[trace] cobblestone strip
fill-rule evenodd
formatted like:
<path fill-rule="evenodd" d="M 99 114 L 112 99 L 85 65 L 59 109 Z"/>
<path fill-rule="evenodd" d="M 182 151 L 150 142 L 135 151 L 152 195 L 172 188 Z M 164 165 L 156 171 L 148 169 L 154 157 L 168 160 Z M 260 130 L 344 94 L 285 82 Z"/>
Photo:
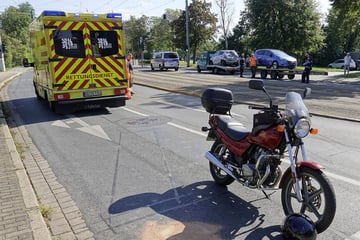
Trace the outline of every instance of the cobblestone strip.
<path fill-rule="evenodd" d="M 10 105 L 7 105 L 7 109 L 11 112 L 8 122 L 12 129 L 13 135 L 11 140 L 16 142 L 20 147 L 20 155 L 18 164 L 24 168 L 27 174 L 26 179 L 30 180 L 31 183 L 36 195 L 36 199 L 35 202 L 39 204 L 40 208 L 44 211 L 48 211 L 49 215 L 45 220 L 47 226 L 50 231 L 51 238 L 57 240 L 90 240 L 95 239 L 93 234 L 88 228 L 78 207 L 66 190 L 57 180 L 46 159 L 44 159 L 40 152 L 30 138 L 26 129 L 22 124 L 16 113 Z M 6 99 L 7 98 L 6 94 L 4 94 Z"/>
<path fill-rule="evenodd" d="M 63 240 L 72 239 L 94 239 L 93 233 L 88 229 L 80 211 L 76 204 L 63 186 L 58 183 L 55 175 L 48 164 L 30 138 L 24 126 L 19 126 L 16 130 L 16 140 L 23 144 L 28 148 L 24 152 L 23 162 L 30 178 L 33 186 L 40 202 L 43 207 L 51 211 L 47 219 L 47 223 L 53 239 L 59 239 Z"/>
<path fill-rule="evenodd" d="M 0 164 L 1 162 L 0 171 L 0 239 L 21 239 L 50 240 L 50 235 L 44 221 L 40 213 L 38 204 L 34 193 L 25 170 L 22 164 L 6 122 L 1 107 L 0 109 Z"/>

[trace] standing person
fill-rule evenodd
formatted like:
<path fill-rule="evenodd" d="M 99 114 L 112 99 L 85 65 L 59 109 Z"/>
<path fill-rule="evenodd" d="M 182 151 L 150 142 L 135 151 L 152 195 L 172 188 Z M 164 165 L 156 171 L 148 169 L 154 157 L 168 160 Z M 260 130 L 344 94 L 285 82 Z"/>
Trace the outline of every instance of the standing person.
<path fill-rule="evenodd" d="M 239 60 L 239 64 L 240 70 L 239 68 L 240 72 L 240 77 L 243 77 L 244 67 L 245 69 L 245 57 L 244 53 L 242 53 Z"/>
<path fill-rule="evenodd" d="M 347 74 L 349 74 L 351 61 L 352 59 L 349 53 L 348 52 L 344 58 L 344 75 Z"/>
<path fill-rule="evenodd" d="M 249 67 L 250 58 L 248 54 L 246 56 L 245 62 L 245 66 L 248 67 Z"/>
<path fill-rule="evenodd" d="M 312 69 L 312 61 L 310 55 L 307 53 L 306 52 L 305 59 L 303 65 L 304 66 L 305 66 L 304 70 L 302 74 L 302 78 L 301 82 L 304 83 L 309 83 L 309 76 Z"/>
<path fill-rule="evenodd" d="M 126 57 L 127 76 L 128 84 L 129 91 L 131 92 L 131 95 L 136 94 L 132 91 L 133 81 L 133 74 L 132 57 L 133 57 L 131 53 L 128 53 Z"/>
<path fill-rule="evenodd" d="M 252 74 L 252 78 L 255 78 L 257 67 L 257 60 L 253 53 L 252 53 L 250 58 L 249 61 L 249 65 L 251 69 Z"/>

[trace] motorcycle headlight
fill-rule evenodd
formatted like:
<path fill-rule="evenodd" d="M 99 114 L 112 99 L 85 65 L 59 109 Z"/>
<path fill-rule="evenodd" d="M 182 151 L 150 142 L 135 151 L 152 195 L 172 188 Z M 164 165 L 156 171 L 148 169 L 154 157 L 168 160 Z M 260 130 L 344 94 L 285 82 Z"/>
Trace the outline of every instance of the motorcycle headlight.
<path fill-rule="evenodd" d="M 295 132 L 296 137 L 300 138 L 304 138 L 305 137 L 309 134 L 310 130 L 310 123 L 308 119 L 301 118 L 303 119 L 299 119 L 295 125 L 294 130 L 294 134 Z"/>

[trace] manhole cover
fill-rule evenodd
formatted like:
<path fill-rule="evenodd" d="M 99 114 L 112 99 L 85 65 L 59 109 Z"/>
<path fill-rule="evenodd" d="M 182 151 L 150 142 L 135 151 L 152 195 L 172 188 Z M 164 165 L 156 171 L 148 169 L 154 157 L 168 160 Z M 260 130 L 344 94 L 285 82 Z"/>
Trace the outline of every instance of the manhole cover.
<path fill-rule="evenodd" d="M 145 126 L 152 125 L 150 126 L 156 125 L 160 125 L 166 123 L 170 121 L 170 119 L 165 117 L 152 116 L 148 116 L 146 117 L 140 118 L 128 120 L 127 123 L 129 125 L 137 126 L 140 125 L 147 125 Z"/>

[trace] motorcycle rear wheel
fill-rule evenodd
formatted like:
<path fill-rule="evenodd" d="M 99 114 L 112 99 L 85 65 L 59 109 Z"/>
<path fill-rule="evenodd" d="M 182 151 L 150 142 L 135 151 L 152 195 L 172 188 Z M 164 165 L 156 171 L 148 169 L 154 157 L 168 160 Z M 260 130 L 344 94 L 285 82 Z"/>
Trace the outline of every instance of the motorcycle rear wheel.
<path fill-rule="evenodd" d="M 210 172 L 215 182 L 220 185 L 223 186 L 229 185 L 234 182 L 235 179 L 229 175 L 220 168 L 211 162 L 209 162 L 209 164 Z M 224 144 L 220 141 L 216 141 L 213 145 L 211 149 L 211 153 L 224 164 L 226 164 L 226 159 L 231 157 L 231 154 Z M 219 156 L 220 152 L 222 148 L 226 148 L 222 156 Z"/>
<path fill-rule="evenodd" d="M 284 183 L 282 187 L 281 197 L 283 209 L 286 216 L 292 213 L 302 213 L 310 217 L 315 224 L 318 233 L 325 231 L 330 225 L 335 215 L 336 209 L 336 205 L 335 194 L 332 186 L 328 179 L 322 171 L 306 167 L 302 167 L 300 171 L 300 176 L 299 176 L 301 192 L 303 197 L 303 201 L 299 202 L 296 197 L 295 184 L 292 180 L 291 174 L 285 175 Z"/>

